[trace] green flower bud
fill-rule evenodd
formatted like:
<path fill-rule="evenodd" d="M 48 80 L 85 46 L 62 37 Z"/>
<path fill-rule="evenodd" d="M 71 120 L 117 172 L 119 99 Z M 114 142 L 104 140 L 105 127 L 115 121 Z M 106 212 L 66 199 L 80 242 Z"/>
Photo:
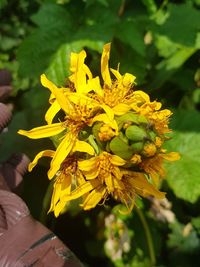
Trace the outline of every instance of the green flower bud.
<path fill-rule="evenodd" d="M 144 129 L 140 127 L 135 125 L 133 125 L 129 126 L 126 130 L 125 133 L 128 139 L 129 139 L 136 142 L 139 141 L 143 141 L 146 137 L 147 139 L 147 134 L 145 130 Z"/>
<path fill-rule="evenodd" d="M 136 143 L 132 143 L 131 146 L 131 147 L 133 151 L 133 153 L 138 153 L 142 151 L 144 146 L 144 143 L 142 142 L 134 142 Z"/>
<path fill-rule="evenodd" d="M 113 154 L 117 155 L 122 158 L 126 160 L 130 159 L 132 157 L 133 151 L 131 147 L 119 136 L 118 136 L 116 137 L 115 137 L 111 140 L 110 145 L 110 150 L 111 150 Z"/>

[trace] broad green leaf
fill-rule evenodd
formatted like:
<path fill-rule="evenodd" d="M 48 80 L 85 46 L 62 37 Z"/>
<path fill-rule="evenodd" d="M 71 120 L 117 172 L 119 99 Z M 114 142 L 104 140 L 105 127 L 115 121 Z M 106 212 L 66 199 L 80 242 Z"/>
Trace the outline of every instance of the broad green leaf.
<path fill-rule="evenodd" d="M 187 3 L 181 4 L 169 4 L 169 16 L 165 23 L 160 27 L 159 32 L 169 37 L 174 42 L 182 44 L 186 46 L 194 47 L 197 33 L 200 30 L 199 25 L 199 10 L 193 7 L 189 0 L 185 2 Z"/>
<path fill-rule="evenodd" d="M 142 56 L 146 55 L 145 54 L 144 34 L 140 29 L 138 26 L 138 21 L 137 19 L 133 20 L 127 19 L 126 20 L 122 20 L 119 25 L 120 26 L 116 28 L 116 32 L 115 34 L 122 42 L 127 44 L 131 46 L 130 47 Z"/>
<path fill-rule="evenodd" d="M 92 40 L 108 42 L 111 41 L 114 35 L 115 28 L 117 27 L 119 22 L 119 18 L 117 13 L 113 12 L 113 9 L 109 8 L 106 8 L 106 7 L 96 3 L 88 7 L 85 11 L 83 20 L 81 23 L 81 25 L 77 31 L 74 35 L 74 39 L 77 40 L 88 39 Z"/>
<path fill-rule="evenodd" d="M 197 49 L 192 47 L 187 47 L 181 46 L 171 55 L 167 58 L 158 63 L 156 67 L 156 72 L 154 75 L 154 77 L 150 84 L 150 87 L 153 88 L 158 88 L 160 87 L 175 74 L 178 69 L 197 51 Z"/>
<path fill-rule="evenodd" d="M 0 10 L 4 8 L 4 6 L 5 8 L 7 4 L 7 0 L 0 0 Z"/>
<path fill-rule="evenodd" d="M 32 21 L 38 26 L 45 29 L 46 28 L 47 28 L 51 25 L 56 25 L 61 27 L 66 26 L 69 28 L 72 26 L 71 19 L 69 12 L 64 8 L 58 5 L 51 3 L 47 3 L 42 5 L 38 12 L 31 17 Z"/>
<path fill-rule="evenodd" d="M 173 42 L 166 36 L 164 35 L 158 35 L 158 33 L 155 37 L 155 44 L 158 51 L 159 56 L 166 58 L 170 57 L 172 55 L 177 51 L 180 46 L 180 45 Z"/>
<path fill-rule="evenodd" d="M 169 151 L 177 151 L 181 154 L 181 159 L 176 162 L 174 162 L 167 164 L 167 180 L 169 185 L 174 192 L 176 196 L 185 200 L 191 203 L 195 202 L 199 199 L 200 195 L 200 151 L 199 147 L 200 141 L 200 114 L 195 111 L 188 111 L 180 110 L 175 113 L 172 120 L 171 128 L 174 130 L 173 137 L 170 141 L 167 142 L 167 147 Z"/>
<path fill-rule="evenodd" d="M 170 224 L 170 228 L 172 231 L 169 236 L 168 245 L 171 248 L 178 247 L 179 252 L 180 251 L 183 251 L 192 252 L 193 250 L 198 248 L 200 244 L 197 236 L 194 230 L 184 233 L 184 228 L 185 226 L 178 222 L 173 222 L 175 223 Z"/>
<path fill-rule="evenodd" d="M 70 32 L 71 28 L 70 17 L 68 11 L 62 7 L 54 4 L 44 4 L 36 15 L 33 16 L 33 21 L 38 24 L 39 28 L 33 30 L 31 34 L 24 40 L 20 46 L 18 51 L 17 58 L 20 64 L 19 72 L 22 76 L 37 77 L 43 72 L 48 65 L 51 59 L 51 57 L 61 44 L 66 42 L 70 40 L 71 34 Z"/>
<path fill-rule="evenodd" d="M 47 77 L 51 80 L 57 85 L 63 86 L 66 80 L 66 79 L 69 75 L 70 53 L 74 52 L 78 53 L 79 52 L 86 47 L 96 51 L 101 52 L 103 46 L 103 42 L 98 41 L 86 40 L 88 39 L 84 40 L 76 41 L 74 42 L 65 44 L 60 47 L 53 57 L 51 62 L 49 66 L 46 71 Z"/>

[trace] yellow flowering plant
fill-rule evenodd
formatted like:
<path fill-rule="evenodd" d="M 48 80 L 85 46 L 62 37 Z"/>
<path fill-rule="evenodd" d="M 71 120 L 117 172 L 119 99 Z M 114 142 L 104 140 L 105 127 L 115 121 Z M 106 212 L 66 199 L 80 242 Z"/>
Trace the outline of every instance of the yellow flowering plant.
<path fill-rule="evenodd" d="M 179 154 L 175 152 L 168 153 L 162 146 L 168 138 L 166 134 L 170 132 L 168 125 L 172 111 L 162 108 L 161 102 L 151 101 L 148 94 L 140 90 L 135 90 L 135 81 L 136 77 L 129 73 L 120 74 L 119 66 L 115 69 L 109 68 L 110 43 L 104 45 L 101 60 L 101 77 L 94 77 L 85 62 L 86 53 L 83 49 L 80 53 L 71 53 L 70 70 L 71 74 L 68 78 L 67 86 L 59 88 L 43 74 L 41 80 L 42 85 L 51 91 L 49 100 L 50 106 L 45 115 L 46 125 L 26 131 L 20 129 L 18 133 L 33 139 L 52 137 L 56 137 L 57 143 L 56 150 L 46 150 L 39 152 L 29 166 L 30 172 L 41 157 L 51 157 L 51 162 L 48 177 L 53 180 L 53 192 L 49 211 L 53 211 L 56 217 L 61 213 L 70 201 L 81 198 L 82 200 L 81 207 L 85 210 L 91 209 L 111 197 L 117 201 L 124 203 L 130 213 L 138 196 L 146 197 L 153 196 L 160 199 L 165 197 L 165 193 L 158 190 L 160 178 L 165 177 L 165 171 L 163 166 L 164 160 L 173 161 L 179 159 Z"/>

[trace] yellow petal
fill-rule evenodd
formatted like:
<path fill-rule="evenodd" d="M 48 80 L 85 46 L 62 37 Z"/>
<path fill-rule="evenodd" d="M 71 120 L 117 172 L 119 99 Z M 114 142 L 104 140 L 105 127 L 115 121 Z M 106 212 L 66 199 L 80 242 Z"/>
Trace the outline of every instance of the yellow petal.
<path fill-rule="evenodd" d="M 112 108 L 114 109 L 112 109 L 115 115 L 119 115 L 119 116 L 124 114 L 130 110 L 132 108 L 128 105 L 123 103 L 121 103 L 119 104 L 114 107 Z"/>
<path fill-rule="evenodd" d="M 54 94 L 52 93 L 51 92 L 49 99 L 49 103 L 52 104 L 56 99 Z"/>
<path fill-rule="evenodd" d="M 43 86 L 49 89 L 56 98 L 61 108 L 68 114 L 72 108 L 71 104 L 70 103 L 66 97 L 64 93 L 64 92 L 63 88 L 57 88 L 57 86 L 53 84 L 50 80 L 48 80 L 45 74 L 42 74 L 41 77 L 41 82 Z"/>
<path fill-rule="evenodd" d="M 48 213 L 54 210 L 57 203 L 59 201 L 61 188 L 61 184 L 59 183 L 58 183 L 54 185 L 53 193 L 52 194 L 50 207 L 48 211 Z"/>
<path fill-rule="evenodd" d="M 83 184 L 79 186 L 73 191 L 72 191 L 70 195 L 64 197 L 63 199 L 64 201 L 68 201 L 76 199 L 83 196 L 84 195 L 95 188 L 99 185 L 99 181 L 97 180 L 90 180 L 92 181 L 88 181 Z"/>
<path fill-rule="evenodd" d="M 101 59 L 101 71 L 102 77 L 104 81 L 104 83 L 110 87 L 111 87 L 112 83 L 110 75 L 108 61 L 109 63 L 110 51 L 111 45 L 112 44 L 108 43 L 104 45 Z"/>
<path fill-rule="evenodd" d="M 113 179 L 114 188 L 117 189 L 121 190 L 121 191 L 125 190 L 125 186 L 123 182 L 121 180 L 117 179 Z"/>
<path fill-rule="evenodd" d="M 140 101 L 149 102 L 150 100 L 149 95 L 144 92 L 140 90 L 136 90 L 138 91 L 134 91 L 134 97 L 140 100 Z"/>
<path fill-rule="evenodd" d="M 88 210 L 93 208 L 102 200 L 100 199 L 104 199 L 106 192 L 106 188 L 102 186 L 100 186 L 96 188 L 90 193 L 89 193 L 84 202 L 81 206 L 82 206 L 84 210 Z"/>
<path fill-rule="evenodd" d="M 51 124 L 53 120 L 53 119 L 57 113 L 58 113 L 61 108 L 57 101 L 55 100 L 52 104 L 47 111 L 45 115 L 45 119 L 48 124 Z"/>
<path fill-rule="evenodd" d="M 91 72 L 89 68 L 86 64 L 83 64 L 83 69 L 86 74 L 90 80 L 91 79 L 93 78 L 93 77 Z"/>
<path fill-rule="evenodd" d="M 119 72 L 120 71 L 110 68 L 110 70 L 116 78 L 117 80 L 121 80 L 122 76 Z"/>
<path fill-rule="evenodd" d="M 135 76 L 129 73 L 127 73 L 123 76 L 122 81 L 123 85 L 126 87 L 131 87 L 134 82 L 134 80 L 137 78 Z"/>
<path fill-rule="evenodd" d="M 66 176 L 65 174 L 64 176 L 61 184 L 61 189 L 60 196 L 61 200 L 63 196 L 70 194 L 71 190 L 72 180 L 70 175 Z"/>
<path fill-rule="evenodd" d="M 87 160 L 79 161 L 78 164 L 79 169 L 83 171 L 90 171 L 91 169 L 96 168 L 96 157 L 92 157 L 91 159 Z"/>
<path fill-rule="evenodd" d="M 108 116 L 106 115 L 108 114 L 100 114 L 96 116 L 95 116 L 92 121 L 92 124 L 97 121 L 101 121 L 108 125 L 113 129 L 116 131 L 116 136 L 118 133 L 118 126 L 117 122 L 113 119 L 114 120 L 110 120 Z"/>
<path fill-rule="evenodd" d="M 67 203 L 66 201 L 59 201 L 55 207 L 54 208 L 54 214 L 56 218 L 57 218 L 65 207 Z"/>
<path fill-rule="evenodd" d="M 117 178 L 118 180 L 122 180 L 121 179 L 123 175 L 119 168 L 117 167 L 116 167 L 112 169 L 112 173 L 116 179 Z"/>
<path fill-rule="evenodd" d="M 56 150 L 56 152 L 51 162 L 51 164 L 50 168 L 48 172 L 48 175 L 49 179 L 52 179 L 53 177 L 59 169 L 61 164 L 71 151 L 74 145 L 76 138 L 77 137 L 70 132 L 68 133 L 67 133 L 65 137 L 59 145 Z"/>
<path fill-rule="evenodd" d="M 103 108 L 107 115 L 110 121 L 111 119 L 111 122 L 114 118 L 114 113 L 112 109 L 107 105 L 104 104 L 100 106 Z"/>
<path fill-rule="evenodd" d="M 122 166 L 127 163 L 126 162 L 126 161 L 118 156 L 116 155 L 111 155 L 110 162 L 114 165 L 118 166 Z"/>
<path fill-rule="evenodd" d="M 65 128 L 63 123 L 55 123 L 53 124 L 47 125 L 34 128 L 28 131 L 23 130 L 19 130 L 18 133 L 19 134 L 26 136 L 32 139 L 44 138 L 53 136 L 58 134 L 65 130 L 67 128 Z"/>
<path fill-rule="evenodd" d="M 163 154 L 162 153 L 162 157 L 167 160 L 170 161 L 175 161 L 180 159 L 180 154 L 176 152 L 169 152 L 171 153 Z"/>
<path fill-rule="evenodd" d="M 78 53 L 71 52 L 70 59 L 70 71 L 73 73 L 76 71 L 78 58 Z"/>
<path fill-rule="evenodd" d="M 74 56 L 73 68 L 70 69 L 74 72 L 73 80 L 75 85 L 76 92 L 85 94 L 87 93 L 86 88 L 86 73 L 91 77 L 92 74 L 91 73 L 89 70 L 89 69 L 84 63 L 84 61 L 86 57 L 86 53 L 83 49 L 78 55 L 77 53 L 76 59 Z"/>
<path fill-rule="evenodd" d="M 87 180 L 91 180 L 96 178 L 99 174 L 99 168 L 94 168 L 89 171 L 85 172 L 84 173 L 84 174 Z"/>
<path fill-rule="evenodd" d="M 69 100 L 73 103 L 77 105 L 87 106 L 87 108 L 92 108 L 100 105 L 99 104 L 96 100 L 95 100 L 91 98 L 86 96 L 86 95 L 78 93 L 73 93 L 69 92 L 71 93 L 67 93 L 67 96 Z"/>
<path fill-rule="evenodd" d="M 29 171 L 33 171 L 32 170 L 35 166 L 40 158 L 43 157 L 53 157 L 55 153 L 55 151 L 51 150 L 46 150 L 39 152 L 35 157 L 33 161 L 29 164 L 28 169 Z"/>
<path fill-rule="evenodd" d="M 77 139 L 74 146 L 72 150 L 72 152 L 76 152 L 76 151 L 88 153 L 88 154 L 93 155 L 95 154 L 95 152 L 92 146 L 89 144 L 83 141 L 81 141 Z"/>
<path fill-rule="evenodd" d="M 105 178 L 105 183 L 107 187 L 107 189 L 109 193 L 113 192 L 115 188 L 114 187 L 113 178 L 111 174 L 112 173 L 108 173 L 104 178 Z"/>
<path fill-rule="evenodd" d="M 87 83 L 88 89 L 88 91 L 92 91 L 93 90 L 97 95 L 102 96 L 104 95 L 104 92 L 100 84 L 100 82 L 99 77 L 95 77 L 95 78 L 88 80 L 88 85 Z"/>

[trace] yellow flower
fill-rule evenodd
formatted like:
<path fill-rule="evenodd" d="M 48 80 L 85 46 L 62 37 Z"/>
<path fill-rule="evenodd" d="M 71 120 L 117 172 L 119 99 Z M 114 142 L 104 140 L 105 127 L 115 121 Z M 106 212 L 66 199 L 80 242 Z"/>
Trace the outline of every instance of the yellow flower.
<path fill-rule="evenodd" d="M 86 98 L 80 96 L 79 103 L 75 104 L 69 99 L 64 91 L 64 88 L 58 88 L 51 82 L 47 79 L 45 75 L 42 75 L 41 78 L 42 85 L 50 90 L 55 99 L 52 106 L 56 103 L 59 105 L 59 109 L 61 109 L 65 112 L 66 116 L 64 122 L 55 123 L 51 123 L 55 115 L 58 108 L 54 106 L 51 111 L 48 115 L 48 120 L 49 124 L 44 126 L 34 128 L 28 131 L 20 130 L 18 132 L 19 134 L 24 135 L 30 138 L 35 139 L 56 136 L 54 135 L 62 134 L 61 140 L 51 161 L 51 166 L 47 176 L 51 179 L 59 169 L 61 164 L 70 153 L 70 152 L 75 151 L 85 152 L 93 156 L 94 152 L 93 147 L 89 144 L 85 142 L 78 139 L 78 135 L 83 128 L 87 125 L 91 123 L 91 119 L 95 115 L 96 109 L 96 105 L 92 103 L 93 100 Z M 36 162 L 44 155 L 40 152 L 33 161 Z M 47 152 L 45 156 L 49 156 Z"/>
<path fill-rule="evenodd" d="M 145 101 L 142 105 L 136 103 L 130 106 L 137 112 L 137 113 L 145 116 L 151 122 L 158 134 L 162 135 L 171 131 L 168 127 L 169 122 L 169 118 L 172 114 L 173 113 L 169 110 L 168 109 L 160 110 L 162 106 L 161 103 L 156 101 L 150 102 L 150 99 L 146 99 L 146 103 Z"/>
<path fill-rule="evenodd" d="M 133 207 L 135 202 L 135 198 L 139 195 L 145 197 L 150 196 L 154 196 L 158 198 L 163 198 L 165 194 L 159 191 L 148 181 L 143 173 L 130 171 L 121 168 L 126 162 L 118 156 L 104 152 L 98 156 L 92 158 L 88 160 L 79 161 L 78 166 L 79 170 L 81 170 L 84 175 L 86 180 L 81 182 L 83 183 L 68 195 L 64 196 L 61 202 L 63 206 L 67 202 L 84 196 L 84 200 L 82 206 L 84 210 L 88 210 L 95 207 L 100 201 L 104 201 L 111 195 L 115 199 L 125 204 L 130 212 Z"/>
<path fill-rule="evenodd" d="M 164 177 L 166 174 L 163 164 L 163 161 L 164 159 L 170 161 L 175 161 L 180 159 L 180 157 L 179 153 L 175 152 L 166 153 L 166 151 L 165 150 L 161 150 L 161 152 L 153 156 L 155 157 L 152 157 L 144 159 L 143 160 L 139 165 L 140 169 L 145 171 L 152 179 L 155 185 L 157 186 L 159 183 L 159 179 Z"/>
<path fill-rule="evenodd" d="M 73 187 L 76 187 L 80 185 L 84 180 L 84 178 L 77 166 L 77 159 L 74 157 L 68 157 L 62 164 L 54 182 L 53 188 L 53 192 L 51 200 L 51 204 L 50 207 L 49 212 L 54 212 L 55 216 L 58 217 L 60 213 L 65 207 L 67 203 L 62 201 L 63 197 L 70 194 Z"/>
<path fill-rule="evenodd" d="M 120 74 L 119 69 L 109 69 L 110 48 L 111 44 L 104 45 L 101 60 L 101 68 L 102 84 L 99 77 L 93 77 L 92 73 L 85 63 L 86 53 L 83 49 L 80 53 L 71 53 L 70 69 L 71 73 L 69 77 L 67 86 L 59 88 L 49 80 L 45 75 L 41 75 L 41 82 L 43 86 L 49 89 L 51 93 L 49 99 L 50 106 L 45 115 L 46 125 L 34 128 L 28 131 L 21 130 L 17 133 L 33 139 L 52 137 L 57 146 L 56 150 L 46 150 L 39 152 L 29 166 L 30 172 L 41 157 L 50 157 L 51 161 L 48 173 L 49 180 L 54 178 L 53 193 L 49 211 L 53 211 L 56 217 L 62 212 L 69 201 L 82 198 L 82 206 L 85 211 L 95 207 L 98 203 L 106 201 L 110 196 L 126 205 L 129 211 L 133 208 L 137 196 L 154 196 L 161 199 L 165 195 L 157 189 L 159 178 L 165 175 L 163 164 L 164 159 L 173 161 L 179 158 L 178 152 L 166 153 L 162 146 L 167 138 L 164 134 L 169 132 L 168 123 L 172 112 L 166 109 L 162 110 L 160 102 L 155 101 L 151 102 L 148 94 L 139 90 L 134 90 L 135 76 L 129 73 Z M 61 119 L 57 117 L 62 113 Z"/>
<path fill-rule="evenodd" d="M 109 64 L 110 50 L 111 44 L 109 43 L 104 45 L 101 60 L 101 73 L 103 81 L 103 86 L 100 85 L 100 81 L 99 77 L 94 78 L 88 81 L 89 86 L 91 86 L 91 89 L 96 93 L 91 96 L 103 105 L 107 105 L 112 111 L 116 115 L 121 115 L 125 113 L 130 109 L 129 104 L 129 100 L 132 95 L 132 88 L 134 81 L 136 77 L 129 73 L 123 74 L 122 76 L 118 70 L 112 69 L 109 70 Z M 115 78 L 113 82 L 111 78 L 110 71 L 111 71 Z"/>

